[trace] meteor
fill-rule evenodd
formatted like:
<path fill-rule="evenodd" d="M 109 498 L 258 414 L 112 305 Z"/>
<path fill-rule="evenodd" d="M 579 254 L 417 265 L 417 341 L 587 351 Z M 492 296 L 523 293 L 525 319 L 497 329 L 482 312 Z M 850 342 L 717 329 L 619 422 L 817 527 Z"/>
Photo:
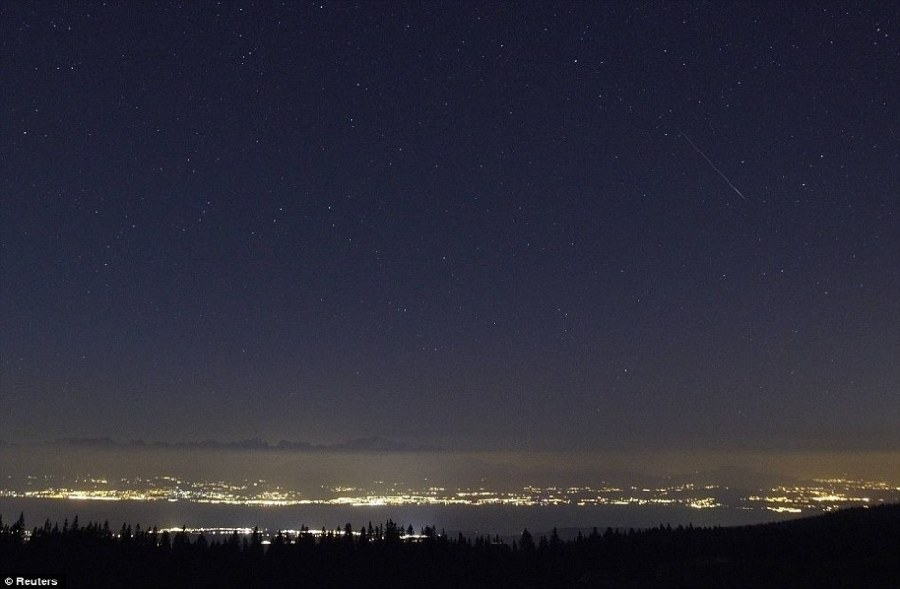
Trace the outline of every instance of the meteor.
<path fill-rule="evenodd" d="M 683 131 L 677 127 L 676 128 L 678 132 L 691 146 L 695 151 L 703 157 L 706 161 L 722 178 L 743 200 L 747 198 L 712 161 Z"/>

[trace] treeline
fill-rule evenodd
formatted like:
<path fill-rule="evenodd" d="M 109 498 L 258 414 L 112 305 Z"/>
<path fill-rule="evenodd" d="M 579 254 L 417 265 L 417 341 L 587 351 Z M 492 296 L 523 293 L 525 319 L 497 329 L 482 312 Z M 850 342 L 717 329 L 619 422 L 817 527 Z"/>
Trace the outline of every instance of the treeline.
<path fill-rule="evenodd" d="M 113 531 L 106 523 L 48 522 L 27 532 L 23 515 L 14 524 L 0 523 L 0 575 L 64 574 L 70 587 L 262 587 L 266 586 L 323 587 L 900 587 L 900 505 L 844 511 L 804 520 L 738 528 L 661 527 L 645 530 L 594 530 L 568 541 L 554 532 L 535 538 L 526 530 L 515 542 L 503 543 L 499 538 L 448 536 L 426 527 L 412 542 L 403 538 L 412 531 L 392 522 L 355 531 L 349 523 L 342 529 L 288 539 L 280 533 L 266 539 L 258 530 L 248 536 L 209 537 L 128 526 Z"/>

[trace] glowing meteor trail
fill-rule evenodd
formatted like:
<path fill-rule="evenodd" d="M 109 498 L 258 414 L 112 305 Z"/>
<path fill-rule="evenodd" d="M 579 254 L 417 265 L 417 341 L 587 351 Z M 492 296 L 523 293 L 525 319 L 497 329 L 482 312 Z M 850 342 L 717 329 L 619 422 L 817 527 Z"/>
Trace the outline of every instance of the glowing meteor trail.
<path fill-rule="evenodd" d="M 695 151 L 703 157 L 706 161 L 722 178 L 741 198 L 746 199 L 745 195 L 735 186 L 733 184 L 728 178 L 706 155 L 683 131 L 676 127 L 679 133 L 692 147 Z"/>

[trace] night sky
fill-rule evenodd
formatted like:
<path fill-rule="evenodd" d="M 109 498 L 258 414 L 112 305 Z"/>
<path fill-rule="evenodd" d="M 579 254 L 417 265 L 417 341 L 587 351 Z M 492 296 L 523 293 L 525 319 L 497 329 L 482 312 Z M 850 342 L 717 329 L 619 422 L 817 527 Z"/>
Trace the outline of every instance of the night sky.
<path fill-rule="evenodd" d="M 897 449 L 900 445 L 900 11 L 896 3 L 464 3 L 95 3 L 5 2 L 0 9 L 0 439 L 14 443 L 72 436 L 175 441 L 251 438 L 329 443 L 372 435 L 447 448 L 524 449 Z"/>

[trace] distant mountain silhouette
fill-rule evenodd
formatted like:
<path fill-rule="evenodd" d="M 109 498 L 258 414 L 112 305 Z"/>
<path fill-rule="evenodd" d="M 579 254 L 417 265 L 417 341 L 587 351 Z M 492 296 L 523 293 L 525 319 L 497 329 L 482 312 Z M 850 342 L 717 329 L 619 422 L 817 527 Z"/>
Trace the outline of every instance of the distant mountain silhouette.
<path fill-rule="evenodd" d="M 333 450 L 354 451 L 406 452 L 413 451 L 436 451 L 440 448 L 418 445 L 412 445 L 387 439 L 379 436 L 373 436 L 371 437 L 355 439 L 345 442 L 329 446 L 328 448 Z"/>
<path fill-rule="evenodd" d="M 81 448 L 113 448 L 128 445 L 114 440 L 108 437 L 98 438 L 79 438 L 74 437 L 70 438 L 65 438 L 56 440 L 49 445 Z"/>
<path fill-rule="evenodd" d="M 282 440 L 275 444 L 256 438 L 225 442 L 209 439 L 193 442 L 165 442 L 159 441 L 147 442 L 143 440 L 117 441 L 108 437 L 92 438 L 61 438 L 49 443 L 50 446 L 61 447 L 105 449 L 155 448 L 162 449 L 203 449 L 253 451 L 262 450 L 285 451 L 323 452 L 426 452 L 441 451 L 439 447 L 403 443 L 378 436 L 372 436 L 331 444 L 312 444 L 307 442 Z"/>

